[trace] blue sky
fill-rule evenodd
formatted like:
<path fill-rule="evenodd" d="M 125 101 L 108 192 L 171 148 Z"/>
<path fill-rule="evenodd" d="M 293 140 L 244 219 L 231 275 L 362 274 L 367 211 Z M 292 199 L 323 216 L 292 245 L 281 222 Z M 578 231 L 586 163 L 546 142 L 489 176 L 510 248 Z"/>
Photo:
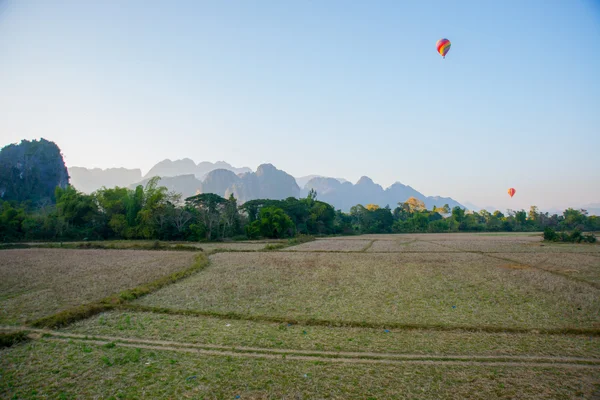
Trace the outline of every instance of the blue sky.
<path fill-rule="evenodd" d="M 161 159 L 191 157 L 195 162 L 225 160 L 235 165 L 254 167 L 267 161 L 296 176 L 316 173 L 355 181 L 365 174 L 385 187 L 398 180 L 430 195 L 441 195 L 501 208 L 564 207 L 600 201 L 600 3 L 596 1 L 495 1 L 427 2 L 391 1 L 361 2 L 339 1 L 90 1 L 0 0 L 0 145 L 41 136 L 59 143 L 69 166 L 149 168 Z M 443 36 L 451 40 L 452 48 L 444 61 L 435 51 L 435 42 Z M 512 186 L 518 191 L 510 200 L 505 190 Z"/>

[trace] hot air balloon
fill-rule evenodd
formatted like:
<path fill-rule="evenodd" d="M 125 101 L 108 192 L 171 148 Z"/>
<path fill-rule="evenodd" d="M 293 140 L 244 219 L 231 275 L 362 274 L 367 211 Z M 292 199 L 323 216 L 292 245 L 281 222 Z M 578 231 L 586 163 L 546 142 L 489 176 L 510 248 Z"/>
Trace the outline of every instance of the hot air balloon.
<path fill-rule="evenodd" d="M 451 43 L 448 39 L 444 38 L 437 41 L 436 46 L 438 53 L 444 58 L 450 49 L 451 45 Z"/>
<path fill-rule="evenodd" d="M 508 189 L 508 193 L 510 196 L 512 198 L 516 192 L 517 191 L 513 188 L 509 188 L 511 189 Z"/>

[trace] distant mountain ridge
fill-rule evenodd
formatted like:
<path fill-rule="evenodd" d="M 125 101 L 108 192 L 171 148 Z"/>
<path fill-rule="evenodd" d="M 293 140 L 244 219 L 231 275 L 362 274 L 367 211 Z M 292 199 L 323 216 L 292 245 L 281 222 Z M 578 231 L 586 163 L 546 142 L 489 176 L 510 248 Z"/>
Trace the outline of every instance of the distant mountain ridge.
<path fill-rule="evenodd" d="M 104 169 L 96 168 L 90 169 L 83 167 L 69 167 L 68 170 L 71 177 L 71 184 L 80 191 L 86 193 L 90 193 L 102 187 L 112 188 L 117 186 L 122 187 L 126 187 L 135 182 L 142 180 L 142 173 L 140 169 L 112 168 Z"/>
<path fill-rule="evenodd" d="M 411 187 L 398 182 L 385 189 L 382 186 L 375 183 L 369 177 L 363 176 L 359 180 L 355 185 L 349 182 L 342 183 L 336 179 L 332 178 L 314 178 L 307 182 L 301 193 L 301 196 L 305 195 L 312 189 L 316 190 L 318 199 L 331 204 L 336 208 L 347 211 L 353 206 L 357 204 L 376 204 L 382 207 L 389 205 L 392 209 L 396 207 L 397 203 L 406 201 L 409 197 L 414 197 L 424 202 L 426 206 L 430 209 L 434 206 L 441 207 L 448 203 L 451 208 L 457 206 L 464 208 L 464 206 L 452 198 L 436 196 L 426 196 Z"/>
<path fill-rule="evenodd" d="M 170 191 L 181 193 L 183 198 L 189 197 L 199 193 L 213 193 L 227 198 L 232 194 L 241 203 L 255 199 L 284 199 L 288 197 L 299 197 L 300 189 L 292 176 L 276 168 L 270 164 L 263 164 L 258 167 L 256 172 L 248 172 L 237 174 L 230 170 L 224 169 L 215 169 L 206 174 L 204 180 L 197 179 L 193 174 L 181 175 L 173 177 L 162 177 L 159 181 L 159 185 L 164 186 Z M 132 188 L 138 185 L 146 185 L 150 178 L 128 186 Z"/>
<path fill-rule="evenodd" d="M 140 184 L 145 185 L 151 177 L 157 176 L 161 177 L 159 184 L 174 192 L 181 193 L 183 198 L 199 193 L 214 193 L 226 198 L 233 194 L 240 204 L 253 199 L 284 199 L 288 197 L 305 197 L 311 189 L 316 190 L 318 199 L 330 203 L 336 208 L 345 211 L 358 204 L 376 204 L 382 207 L 388 205 L 392 208 L 411 197 L 421 199 L 429 209 L 434 206 L 440 207 L 447 204 L 451 207 L 463 205 L 451 198 L 436 196 L 426 196 L 413 188 L 397 182 L 385 189 L 368 177 L 362 176 L 355 185 L 341 178 L 334 178 L 312 175 L 296 178 L 270 164 L 259 165 L 255 173 L 248 167 L 237 168 L 224 161 L 196 163 L 188 158 L 178 160 L 164 160 L 156 164 L 142 178 L 140 170 L 114 169 L 103 170 L 74 167 L 69 169 L 72 175 L 72 183 L 77 189 L 89 193 L 103 186 L 110 187 L 119 186 L 132 188 Z"/>
<path fill-rule="evenodd" d="M 298 177 L 295 178 L 297 183 L 300 188 L 304 188 L 305 186 L 311 179 L 316 178 L 322 178 L 326 176 L 318 175 L 306 175 L 308 176 Z M 342 183 L 348 182 L 348 181 L 342 178 L 333 178 L 335 179 Z"/>
<path fill-rule="evenodd" d="M 127 187 L 143 181 L 144 182 L 157 175 L 162 178 L 192 175 L 197 179 L 203 179 L 210 172 L 216 169 L 224 169 L 229 170 L 237 174 L 242 173 L 251 172 L 251 169 L 247 167 L 237 168 L 223 161 L 218 161 L 214 163 L 204 161 L 197 164 L 192 160 L 188 158 L 178 160 L 174 160 L 166 159 L 157 163 L 143 176 L 140 169 L 113 168 L 105 169 L 95 168 L 91 169 L 76 166 L 68 168 L 71 178 L 71 184 L 79 190 L 85 193 L 90 193 L 103 187 Z M 166 182 L 175 183 L 172 180 L 163 180 L 163 186 Z M 188 180 L 188 184 L 192 183 Z"/>
<path fill-rule="evenodd" d="M 199 179 L 203 179 L 210 172 L 217 169 L 229 170 L 237 174 L 249 172 L 252 172 L 250 168 L 246 167 L 237 168 L 223 161 L 218 161 L 214 163 L 208 162 L 201 162 L 197 164 L 192 160 L 188 158 L 186 158 L 179 160 L 174 160 L 166 159 L 158 163 L 150 169 L 148 173 L 144 177 L 144 179 L 150 178 L 155 176 L 166 177 L 170 177 L 193 174 Z"/>

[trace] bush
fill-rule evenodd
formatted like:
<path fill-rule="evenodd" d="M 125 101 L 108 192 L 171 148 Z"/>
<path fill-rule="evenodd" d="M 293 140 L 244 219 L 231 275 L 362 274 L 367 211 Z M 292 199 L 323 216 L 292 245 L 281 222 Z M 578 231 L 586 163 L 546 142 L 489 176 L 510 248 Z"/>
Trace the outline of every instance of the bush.
<path fill-rule="evenodd" d="M 267 244 L 264 248 L 265 251 L 274 251 L 288 247 L 284 244 L 282 243 L 278 243 L 274 244 Z"/>
<path fill-rule="evenodd" d="M 596 243 L 597 241 L 597 239 L 594 233 L 589 233 L 583 236 L 583 240 L 588 243 Z"/>
<path fill-rule="evenodd" d="M 557 241 L 559 237 L 558 236 L 555 230 L 549 227 L 546 227 L 544 230 L 543 236 L 545 241 Z"/>
<path fill-rule="evenodd" d="M 557 233 L 554 229 L 547 227 L 544 231 L 544 241 L 555 241 L 570 243 L 596 243 L 597 239 L 595 235 L 592 233 L 583 234 L 580 230 L 576 229 L 570 234 L 567 232 L 563 232 Z"/>
<path fill-rule="evenodd" d="M 308 242 L 316 240 L 314 236 L 310 235 L 299 234 L 292 238 L 288 239 L 288 245 L 295 245 Z"/>

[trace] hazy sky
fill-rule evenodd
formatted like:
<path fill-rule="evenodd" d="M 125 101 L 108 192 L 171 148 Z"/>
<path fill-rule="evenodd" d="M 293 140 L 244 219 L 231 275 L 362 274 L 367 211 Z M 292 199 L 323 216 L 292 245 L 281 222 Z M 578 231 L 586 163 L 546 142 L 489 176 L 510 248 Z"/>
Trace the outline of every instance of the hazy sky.
<path fill-rule="evenodd" d="M 26 139 L 45 137 L 60 145 L 68 166 L 149 168 L 161 159 L 191 157 L 195 162 L 225 160 L 234 165 L 254 167 L 267 161 L 295 176 L 317 173 L 355 181 L 364 174 L 385 187 L 398 180 L 428 195 L 441 195 L 501 208 L 562 207 L 600 201 L 600 3 L 596 1 L 402 1 L 184 1 L 84 0 L 62 1 L 0 0 L 0 146 Z M 435 42 L 443 36 L 451 40 L 452 47 L 445 61 L 436 53 Z M 505 190 L 513 185 L 518 192 L 511 200 Z"/>

